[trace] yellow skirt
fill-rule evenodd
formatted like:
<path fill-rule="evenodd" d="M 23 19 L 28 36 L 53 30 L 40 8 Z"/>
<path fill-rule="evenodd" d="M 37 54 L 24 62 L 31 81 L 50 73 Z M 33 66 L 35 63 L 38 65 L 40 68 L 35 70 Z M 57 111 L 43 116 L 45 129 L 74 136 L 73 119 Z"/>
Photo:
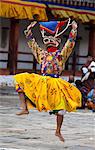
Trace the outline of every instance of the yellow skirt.
<path fill-rule="evenodd" d="M 45 111 L 52 110 L 65 110 L 69 112 L 74 111 L 75 111 L 76 108 L 81 106 L 81 99 L 82 97 L 80 92 L 76 87 L 64 80 L 60 78 L 55 78 L 48 76 L 44 76 L 33 73 L 30 74 L 26 72 L 27 73 L 23 73 L 15 75 L 14 78 L 16 82 L 15 82 L 17 87 L 18 84 L 28 98 L 35 104 L 37 109 L 40 111 L 45 110 Z M 32 104 L 27 100 L 27 104 L 29 109 L 32 108 Z"/>

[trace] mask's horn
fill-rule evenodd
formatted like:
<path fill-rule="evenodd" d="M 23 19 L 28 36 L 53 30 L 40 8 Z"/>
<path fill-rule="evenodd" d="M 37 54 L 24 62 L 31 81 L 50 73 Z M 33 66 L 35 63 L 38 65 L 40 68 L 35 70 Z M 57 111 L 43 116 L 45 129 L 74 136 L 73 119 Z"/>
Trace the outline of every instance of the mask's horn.
<path fill-rule="evenodd" d="M 62 30 L 59 34 L 58 31 L 60 29 L 57 28 L 56 32 L 54 37 L 57 37 L 64 33 L 68 28 L 71 24 L 72 26 L 72 23 L 70 23 L 71 19 L 69 17 L 67 25 L 64 30 Z"/>
<path fill-rule="evenodd" d="M 45 37 L 44 33 L 45 33 L 44 29 L 42 30 L 41 31 L 42 37 L 44 38 Z"/>

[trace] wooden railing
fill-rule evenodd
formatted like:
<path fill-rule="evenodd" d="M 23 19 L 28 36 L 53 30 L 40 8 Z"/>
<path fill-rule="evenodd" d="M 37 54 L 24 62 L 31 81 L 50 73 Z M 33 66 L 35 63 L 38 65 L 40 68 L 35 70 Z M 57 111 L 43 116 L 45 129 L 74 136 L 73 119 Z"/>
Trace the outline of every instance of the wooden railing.
<path fill-rule="evenodd" d="M 94 7 L 95 9 L 95 0 L 37 0 L 35 1 L 37 2 L 47 3 L 51 2 L 49 3 L 60 4 L 64 4 L 68 5 L 81 6 L 90 7 Z M 34 1 L 36 0 L 33 0 Z"/>
<path fill-rule="evenodd" d="M 29 69 L 28 68 L 26 69 L 18 69 L 17 68 L 16 73 L 25 72 L 23 71 L 33 72 L 37 72 L 35 73 L 39 72 L 39 69 L 38 71 L 36 67 L 37 63 L 35 62 L 35 58 L 33 61 L 29 60 L 30 61 L 26 60 L 28 61 L 24 60 L 20 59 L 22 60 L 17 60 L 17 63 L 27 63 L 31 64 L 32 63 L 33 64 L 33 68 Z M 82 62 L 81 64 L 77 62 L 76 61 L 77 60 L 81 58 L 85 58 L 84 59 L 88 57 L 86 56 L 82 56 L 76 55 L 76 59 L 75 61 L 74 65 L 72 61 L 72 63 L 68 62 L 67 63 L 67 67 L 69 65 L 73 66 L 71 67 L 76 69 L 73 69 L 74 74 L 76 71 L 78 71 L 76 68 L 76 66 L 82 66 L 83 64 Z M 0 68 L 0 75 L 3 74 L 10 74 L 8 67 L 4 68 Z M 18 54 L 28 55 L 32 55 L 32 53 L 22 52 L 18 52 Z M 8 60 L 9 59 L 4 60 L 6 59 L 0 59 L 0 63 L 2 62 L 6 63 L 7 66 Z M 5 51 L 0 51 L 0 54 L 8 54 L 8 51 L 3 52 Z M 66 72 L 68 70 L 69 73 L 69 70 L 66 68 L 65 67 L 66 71 L 65 69 Z M 73 60 L 73 55 L 72 58 Z"/>

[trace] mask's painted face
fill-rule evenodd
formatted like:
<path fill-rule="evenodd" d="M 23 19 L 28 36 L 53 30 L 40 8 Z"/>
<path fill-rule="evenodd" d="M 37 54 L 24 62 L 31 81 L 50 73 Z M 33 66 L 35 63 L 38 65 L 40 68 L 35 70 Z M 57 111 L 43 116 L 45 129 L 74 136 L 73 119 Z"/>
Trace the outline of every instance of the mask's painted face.
<path fill-rule="evenodd" d="M 53 51 L 57 50 L 57 48 L 59 45 L 61 41 L 61 39 L 60 38 L 56 38 L 52 36 L 44 36 L 43 41 L 47 48 L 47 50 L 52 51 L 53 49 Z"/>
<path fill-rule="evenodd" d="M 61 41 L 62 40 L 58 37 L 61 35 L 66 31 L 71 24 L 70 21 L 72 19 L 68 18 L 70 19 L 63 21 L 54 21 L 44 22 L 40 22 L 40 28 L 44 44 L 46 45 L 47 49 L 47 51 L 52 52 L 56 51 Z M 51 36 L 47 36 L 47 33 L 51 34 L 49 35 Z M 62 28 L 65 24 L 65 28 L 62 29 Z"/>

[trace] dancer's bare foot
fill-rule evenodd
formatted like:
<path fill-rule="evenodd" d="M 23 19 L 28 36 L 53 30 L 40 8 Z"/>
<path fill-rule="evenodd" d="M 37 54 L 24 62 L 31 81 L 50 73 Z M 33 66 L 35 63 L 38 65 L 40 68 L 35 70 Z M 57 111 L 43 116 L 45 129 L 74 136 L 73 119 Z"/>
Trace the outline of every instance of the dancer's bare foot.
<path fill-rule="evenodd" d="M 61 134 L 56 132 L 55 135 L 56 136 L 58 136 L 60 140 L 60 141 L 64 142 L 65 141 L 62 135 Z"/>
<path fill-rule="evenodd" d="M 15 114 L 18 115 L 22 115 L 29 114 L 29 111 L 27 110 L 23 110 Z"/>

